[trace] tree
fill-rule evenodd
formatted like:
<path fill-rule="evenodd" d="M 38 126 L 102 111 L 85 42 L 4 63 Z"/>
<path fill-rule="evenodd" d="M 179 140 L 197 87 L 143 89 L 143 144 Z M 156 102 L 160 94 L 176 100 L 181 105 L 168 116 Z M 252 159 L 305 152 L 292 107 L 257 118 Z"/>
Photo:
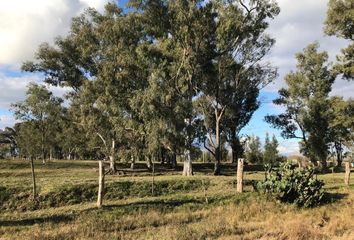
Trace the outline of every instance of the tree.
<path fill-rule="evenodd" d="M 260 89 L 276 77 L 276 70 L 266 63 L 261 62 L 273 45 L 275 41 L 266 34 L 265 31 L 268 25 L 268 20 L 274 18 L 279 12 L 279 8 L 274 2 L 268 1 L 234 1 L 233 3 L 221 1 L 212 1 L 214 14 L 213 18 L 216 23 L 213 30 L 211 39 L 215 41 L 213 56 L 213 63 L 208 70 L 208 75 L 202 83 L 200 89 L 199 101 L 198 105 L 204 121 L 207 142 L 205 146 L 215 158 L 214 175 L 220 174 L 220 159 L 221 137 L 223 133 L 227 136 L 231 146 L 234 146 L 234 156 L 237 151 L 236 144 L 238 140 L 239 131 L 248 123 L 253 113 L 259 106 L 257 99 Z"/>
<path fill-rule="evenodd" d="M 185 1 L 143 1 L 138 0 L 129 2 L 133 5 L 141 15 L 145 29 L 149 37 L 153 41 L 153 45 L 158 47 L 166 58 L 166 62 L 158 67 L 164 70 L 164 76 L 169 86 L 173 86 L 174 94 L 178 94 L 178 98 L 174 105 L 173 109 L 178 112 L 178 126 L 184 125 L 183 135 L 185 139 L 183 145 L 185 160 L 183 174 L 189 176 L 193 174 L 191 152 L 196 134 L 195 113 L 193 107 L 193 99 L 198 93 L 201 82 L 205 78 L 205 74 L 211 63 L 210 51 L 214 49 L 212 46 L 213 42 L 210 38 L 214 22 L 210 16 L 213 14 L 211 10 L 213 5 L 210 2 L 206 3 L 201 0 Z"/>
<path fill-rule="evenodd" d="M 39 85 L 34 83 L 29 83 L 27 91 L 25 100 L 11 105 L 12 109 L 17 120 L 20 120 L 26 122 L 30 122 L 31 125 L 40 135 L 39 143 L 41 147 L 41 156 L 43 163 L 45 163 L 46 157 L 55 133 L 56 132 L 52 129 L 56 126 L 55 122 L 59 119 L 62 109 L 61 105 L 63 101 L 61 98 L 56 97 L 44 86 Z M 27 138 L 31 138 L 32 136 L 28 134 Z"/>
<path fill-rule="evenodd" d="M 277 151 L 278 143 L 278 142 L 275 136 L 273 134 L 272 140 L 269 139 L 269 135 L 270 134 L 266 133 L 265 143 L 264 145 L 263 162 L 264 164 L 268 164 L 272 166 L 273 166 L 278 163 L 279 159 L 278 150 Z"/>
<path fill-rule="evenodd" d="M 354 2 L 351 0 L 330 0 L 328 4 L 327 18 L 325 24 L 325 33 L 330 36 L 335 36 L 349 40 L 350 44 L 347 48 L 342 49 L 341 55 L 337 56 L 337 60 L 338 62 L 334 68 L 335 71 L 342 74 L 345 79 L 354 79 L 354 40 Z"/>
<path fill-rule="evenodd" d="M 84 13 L 77 17 L 73 18 L 69 34 L 65 37 L 58 36 L 54 42 L 54 46 L 51 46 L 47 43 L 40 44 L 35 56 L 35 61 L 27 61 L 23 63 L 22 70 L 30 72 L 39 72 L 44 75 L 44 82 L 54 86 L 69 87 L 74 91 L 69 94 L 74 95 L 81 90 L 84 83 L 96 75 L 97 71 L 97 63 L 103 59 L 97 58 L 98 44 L 99 40 L 92 30 L 100 20 L 100 16 L 96 10 L 92 9 L 87 9 Z M 109 4 L 108 7 L 112 11 L 117 11 L 115 4 Z"/>
<path fill-rule="evenodd" d="M 19 152 L 22 157 L 26 157 L 30 162 L 32 179 L 33 200 L 36 200 L 37 196 L 37 190 L 35 173 L 34 162 L 34 158 L 42 154 L 43 147 L 41 142 L 43 135 L 38 127 L 38 123 L 34 120 L 27 121 L 15 124 L 14 128 L 17 132 L 16 139 L 19 148 Z"/>
<path fill-rule="evenodd" d="M 9 147 L 9 152 L 13 158 L 14 157 L 17 155 L 18 146 L 16 138 L 17 136 L 16 130 L 13 128 L 7 127 L 3 130 L 0 130 L 0 144 L 7 144 Z"/>
<path fill-rule="evenodd" d="M 247 162 L 255 164 L 255 163 L 259 164 L 262 163 L 263 159 L 262 153 L 261 146 L 260 138 L 257 136 L 252 136 L 248 138 L 245 151 L 245 155 Z"/>
<path fill-rule="evenodd" d="M 38 50 L 36 62 L 28 62 L 23 65 L 23 69 L 27 71 L 39 71 L 45 75 L 45 81 L 53 85 L 68 86 L 74 90 L 68 95 L 71 102 L 71 112 L 76 112 L 72 123 L 83 129 L 90 138 L 87 140 L 104 155 L 106 159 L 110 159 L 110 172 L 115 173 L 115 157 L 117 149 L 124 140 L 126 129 L 130 127 L 136 114 L 132 113 L 129 101 L 136 91 L 143 88 L 147 78 L 144 74 L 150 69 L 139 60 L 144 59 L 144 40 L 141 34 L 141 28 L 137 17 L 133 14 L 125 14 L 115 3 L 110 3 L 105 6 L 105 10 L 102 14 L 93 9 L 89 9 L 83 14 L 73 19 L 70 34 L 64 38 L 58 36 L 54 47 L 44 44 Z"/>
<path fill-rule="evenodd" d="M 296 55 L 297 61 L 297 71 L 289 73 L 285 78 L 288 88 L 279 90 L 279 98 L 273 101 L 273 103 L 285 107 L 285 113 L 277 115 L 268 115 L 264 119 L 274 127 L 282 130 L 281 135 L 285 138 L 296 138 L 301 140 L 300 145 L 301 152 L 311 160 L 314 164 L 321 163 L 323 168 L 326 168 L 326 163 L 329 144 L 329 132 L 328 109 L 329 104 L 328 95 L 331 90 L 335 77 L 330 71 L 330 68 L 327 62 L 329 55 L 325 52 L 318 52 L 318 43 L 312 43 L 303 52 Z"/>
<path fill-rule="evenodd" d="M 354 129 L 354 100 L 350 99 L 346 101 L 341 97 L 330 97 L 329 119 L 330 139 L 333 146 L 335 150 L 337 163 L 337 167 L 341 167 L 343 158 L 343 153 L 345 149 L 349 147 L 354 140 L 352 133 Z"/>
<path fill-rule="evenodd" d="M 72 102 L 70 107 L 63 109 L 63 115 L 59 123 L 58 127 L 60 130 L 57 134 L 57 143 L 56 148 L 59 149 L 60 155 L 62 158 L 71 160 L 79 158 L 83 159 L 88 157 L 90 159 L 94 159 L 98 157 L 91 153 L 90 152 L 90 142 L 89 137 L 84 127 L 80 124 L 79 111 L 75 105 L 74 107 Z M 96 148 L 92 151 L 95 152 Z"/>

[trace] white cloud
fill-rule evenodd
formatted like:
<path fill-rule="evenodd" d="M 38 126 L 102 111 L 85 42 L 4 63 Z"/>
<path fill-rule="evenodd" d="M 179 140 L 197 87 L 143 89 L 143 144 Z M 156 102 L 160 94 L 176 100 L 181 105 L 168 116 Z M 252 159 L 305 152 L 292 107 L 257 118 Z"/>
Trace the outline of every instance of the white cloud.
<path fill-rule="evenodd" d="M 280 142 L 278 148 L 277 148 L 280 154 L 286 156 L 294 155 L 298 155 L 300 154 L 299 149 L 299 145 L 298 141 L 294 140 L 289 140 L 287 139 Z"/>
<path fill-rule="evenodd" d="M 33 0 L 29 1 L 15 0 L 8 1 L 6 0 L 0 0 L 0 65 L 9 65 L 18 67 L 23 61 L 32 59 L 37 48 L 40 43 L 45 42 L 51 43 L 56 36 L 60 35 L 64 35 L 68 32 L 72 16 L 76 16 L 85 9 L 89 7 L 94 7 L 102 11 L 105 3 L 109 0 Z"/>
<path fill-rule="evenodd" d="M 27 86 L 30 82 L 33 82 L 41 84 L 42 80 L 40 76 L 36 74 L 29 74 L 23 75 L 19 77 L 12 77 L 4 75 L 0 73 L 0 110 L 3 109 L 9 110 L 11 103 L 13 103 L 24 100 Z M 69 88 L 65 88 L 49 86 L 49 89 L 55 96 L 62 97 L 71 89 Z"/>
<path fill-rule="evenodd" d="M 332 91 L 330 94 L 332 96 L 341 96 L 345 99 L 352 98 L 354 98 L 354 81 L 349 81 L 341 79 L 337 79 L 335 83 L 333 84 Z"/>
<path fill-rule="evenodd" d="M 3 114 L 4 115 L 0 115 L 0 129 L 4 129 L 6 127 L 12 127 L 16 122 L 16 121 L 12 115 L 6 114 L 7 115 Z"/>
<path fill-rule="evenodd" d="M 102 11 L 103 10 L 106 3 L 110 1 L 106 0 L 79 0 L 81 3 L 88 6 L 96 9 L 100 11 Z"/>
<path fill-rule="evenodd" d="M 9 109 L 10 105 L 15 102 L 20 101 L 24 99 L 26 90 L 26 86 L 31 82 L 39 82 L 40 78 L 36 75 L 30 74 L 31 75 L 26 75 L 19 77 L 11 77 L 0 74 L 0 109 Z"/>
<path fill-rule="evenodd" d="M 276 43 L 268 59 L 273 65 L 279 67 L 279 77 L 274 83 L 269 85 L 264 91 L 276 92 L 280 88 L 285 87 L 284 76 L 292 70 L 296 70 L 296 65 L 295 54 L 302 51 L 307 45 L 315 41 L 319 41 L 321 50 L 326 50 L 329 54 L 331 62 L 335 60 L 335 56 L 339 53 L 341 48 L 345 47 L 348 43 L 344 40 L 332 37 L 325 36 L 323 31 L 327 8 L 328 0 L 324 0 L 320 1 L 316 0 L 299 0 L 295 1 L 287 0 L 278 0 L 281 11 L 279 15 L 270 24 L 269 33 L 276 39 Z M 337 90 L 342 88 L 344 82 L 339 82 L 335 84 L 333 90 L 340 95 L 342 92 Z M 345 86 L 351 89 L 345 92 L 354 91 L 354 84 L 350 84 Z"/>

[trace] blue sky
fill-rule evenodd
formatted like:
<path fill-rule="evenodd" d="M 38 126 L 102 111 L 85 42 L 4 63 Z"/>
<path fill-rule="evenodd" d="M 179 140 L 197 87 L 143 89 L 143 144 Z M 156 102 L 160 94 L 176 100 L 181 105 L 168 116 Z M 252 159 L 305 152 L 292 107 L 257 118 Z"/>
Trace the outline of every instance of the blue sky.
<path fill-rule="evenodd" d="M 77 15 L 89 6 L 101 10 L 108 0 L 33 0 L 29 1 L 17 0 L 10 1 L 0 1 L 0 128 L 13 125 L 14 119 L 9 109 L 10 104 L 24 99 L 27 84 L 32 81 L 38 82 L 42 80 L 40 75 L 24 73 L 20 71 L 21 63 L 26 60 L 32 60 L 39 44 L 43 42 L 53 43 L 54 37 L 66 34 L 69 30 L 71 18 Z M 267 60 L 279 68 L 279 78 L 262 91 L 260 95 L 261 107 L 255 113 L 249 124 L 241 132 L 248 135 L 257 135 L 263 140 L 266 133 L 275 134 L 280 143 L 279 151 L 286 155 L 298 153 L 298 145 L 296 140 L 285 140 L 280 137 L 279 131 L 271 128 L 264 120 L 264 115 L 281 112 L 281 109 L 270 102 L 276 97 L 278 89 L 285 86 L 283 78 L 285 74 L 295 69 L 296 62 L 294 58 L 295 53 L 299 52 L 310 43 L 318 40 L 322 49 L 328 51 L 331 59 L 334 60 L 340 49 L 346 45 L 345 41 L 331 37 L 323 36 L 323 26 L 328 0 L 278 0 L 281 11 L 280 15 L 270 23 L 269 34 L 276 38 L 277 42 Z M 354 97 L 354 82 L 347 82 L 339 80 L 334 84 L 332 95 L 339 95 L 346 98 Z M 65 89 L 51 87 L 52 91 L 59 96 L 65 93 Z M 123 6 L 126 1 L 118 1 L 119 5 Z"/>

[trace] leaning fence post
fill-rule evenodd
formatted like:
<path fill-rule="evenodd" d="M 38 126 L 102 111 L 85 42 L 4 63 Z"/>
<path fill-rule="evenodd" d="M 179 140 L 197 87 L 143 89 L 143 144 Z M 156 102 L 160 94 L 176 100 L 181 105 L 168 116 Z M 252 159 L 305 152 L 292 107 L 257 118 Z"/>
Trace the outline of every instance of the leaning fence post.
<path fill-rule="evenodd" d="M 101 159 L 99 162 L 99 186 L 98 190 L 97 207 L 101 208 L 103 199 L 104 185 L 104 180 L 105 172 L 103 162 Z"/>

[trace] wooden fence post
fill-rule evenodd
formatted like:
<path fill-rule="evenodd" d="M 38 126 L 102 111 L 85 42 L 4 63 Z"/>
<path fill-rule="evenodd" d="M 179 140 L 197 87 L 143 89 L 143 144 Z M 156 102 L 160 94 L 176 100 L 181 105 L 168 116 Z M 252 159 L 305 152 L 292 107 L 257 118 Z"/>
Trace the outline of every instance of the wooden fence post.
<path fill-rule="evenodd" d="M 349 185 L 350 180 L 350 176 L 351 168 L 350 170 L 351 166 L 350 168 L 350 162 L 346 161 L 348 162 L 345 162 L 345 177 L 344 181 L 346 185 Z"/>
<path fill-rule="evenodd" d="M 98 190 L 97 207 L 101 208 L 103 199 L 104 185 L 104 181 L 105 173 L 103 162 L 101 159 L 99 162 L 99 186 Z"/>
<path fill-rule="evenodd" d="M 35 172 L 34 167 L 33 157 L 31 155 L 30 158 L 31 171 L 32 179 L 32 184 L 33 196 L 33 200 L 36 200 L 37 197 L 36 184 Z"/>
<path fill-rule="evenodd" d="M 243 191 L 243 172 L 244 164 L 244 160 L 243 158 L 239 158 L 238 160 L 237 169 L 237 192 L 242 193 Z"/>

